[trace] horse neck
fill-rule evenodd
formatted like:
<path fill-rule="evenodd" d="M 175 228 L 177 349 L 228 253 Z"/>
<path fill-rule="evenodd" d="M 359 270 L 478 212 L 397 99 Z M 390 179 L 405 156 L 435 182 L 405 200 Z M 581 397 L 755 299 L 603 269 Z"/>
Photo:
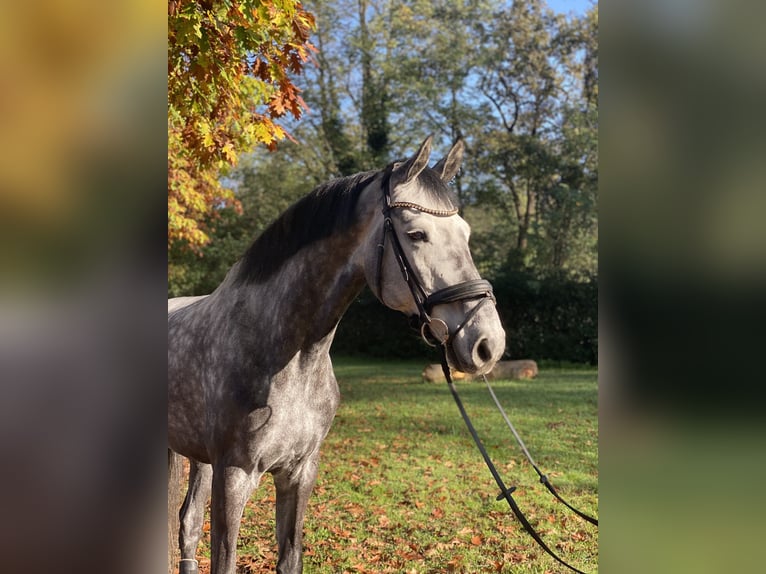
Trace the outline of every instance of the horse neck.
<path fill-rule="evenodd" d="M 346 231 L 306 246 L 284 263 L 281 269 L 266 281 L 241 284 L 236 281 L 239 263 L 233 267 L 220 287 L 212 296 L 219 301 L 228 300 L 238 331 L 240 340 L 253 349 L 261 349 L 273 354 L 276 349 L 281 356 L 280 363 L 300 352 L 315 352 L 328 350 L 340 319 L 350 304 L 365 285 L 364 261 L 373 242 L 375 214 L 380 212 L 376 191 L 377 185 L 361 192 L 357 210 L 357 222 Z"/>

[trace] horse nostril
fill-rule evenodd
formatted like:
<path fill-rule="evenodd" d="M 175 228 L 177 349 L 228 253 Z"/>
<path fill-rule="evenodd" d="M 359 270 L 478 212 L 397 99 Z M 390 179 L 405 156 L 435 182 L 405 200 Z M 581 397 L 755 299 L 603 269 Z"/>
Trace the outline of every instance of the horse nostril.
<path fill-rule="evenodd" d="M 490 348 L 488 339 L 484 338 L 478 344 L 477 348 L 477 352 L 478 356 L 481 361 L 486 362 L 490 361 L 492 357 L 492 353 Z"/>

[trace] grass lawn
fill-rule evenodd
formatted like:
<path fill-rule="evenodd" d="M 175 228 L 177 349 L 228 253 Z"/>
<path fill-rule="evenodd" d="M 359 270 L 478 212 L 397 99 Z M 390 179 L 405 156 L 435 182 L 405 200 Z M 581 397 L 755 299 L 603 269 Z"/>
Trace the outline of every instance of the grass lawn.
<path fill-rule="evenodd" d="M 505 501 L 496 502 L 497 488 L 467 431 L 446 385 L 422 383 L 420 375 L 425 361 L 410 362 L 335 358 L 334 363 L 343 401 L 323 447 L 319 477 L 306 515 L 304 549 L 304 571 L 308 573 L 400 573 L 477 572 L 549 573 L 568 572 L 540 549 L 513 516 Z M 595 368 L 541 366 L 539 377 L 530 381 L 495 381 L 492 386 L 535 459 L 562 496 L 588 514 L 598 516 L 597 372 Z M 547 544 L 573 565 L 590 574 L 598 571 L 598 530 L 563 507 L 548 493 L 518 448 L 482 381 L 457 384 L 462 399 L 507 486 L 518 486 L 513 496 Z M 274 490 L 270 475 L 266 475 L 248 503 L 240 532 L 238 573 L 274 572 L 277 553 L 274 531 Z M 209 571 L 209 551 L 206 545 L 199 565 L 202 572 Z"/>

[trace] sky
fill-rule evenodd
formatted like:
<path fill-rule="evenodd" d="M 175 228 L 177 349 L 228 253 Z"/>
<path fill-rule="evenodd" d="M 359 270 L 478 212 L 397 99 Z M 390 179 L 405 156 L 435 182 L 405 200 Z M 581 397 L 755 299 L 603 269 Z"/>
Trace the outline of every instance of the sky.
<path fill-rule="evenodd" d="M 571 12 L 577 14 L 583 14 L 589 9 L 592 4 L 596 4 L 595 0 L 547 0 L 548 7 L 557 12 L 566 14 Z"/>

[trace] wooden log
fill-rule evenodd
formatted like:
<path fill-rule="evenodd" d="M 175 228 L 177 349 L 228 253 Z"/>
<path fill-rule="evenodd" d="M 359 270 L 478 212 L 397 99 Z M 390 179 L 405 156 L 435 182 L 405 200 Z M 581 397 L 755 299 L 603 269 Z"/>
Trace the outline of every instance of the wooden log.
<path fill-rule="evenodd" d="M 422 376 L 424 382 L 446 382 L 442 369 L 441 364 L 429 364 L 423 369 Z M 458 380 L 462 380 L 472 377 L 460 371 L 451 369 L 451 376 L 454 381 Z"/>
<path fill-rule="evenodd" d="M 513 360 L 511 361 L 499 361 L 487 376 L 489 379 L 520 380 L 531 379 L 538 375 L 538 368 L 535 360 Z"/>
<path fill-rule="evenodd" d="M 520 380 L 531 379 L 538 375 L 538 368 L 535 360 L 513 360 L 511 361 L 499 361 L 492 370 L 486 375 L 488 379 L 493 380 L 503 379 L 504 380 Z M 446 382 L 441 366 L 438 364 L 429 364 L 423 369 L 422 376 L 424 382 Z M 451 375 L 453 380 L 474 380 L 478 377 L 455 370 L 451 370 Z"/>

